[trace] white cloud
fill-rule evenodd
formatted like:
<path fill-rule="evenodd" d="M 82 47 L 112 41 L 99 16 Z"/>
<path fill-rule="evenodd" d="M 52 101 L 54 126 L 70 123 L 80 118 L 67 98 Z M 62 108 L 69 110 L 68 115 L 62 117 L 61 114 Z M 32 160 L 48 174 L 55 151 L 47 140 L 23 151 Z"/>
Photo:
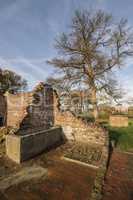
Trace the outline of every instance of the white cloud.
<path fill-rule="evenodd" d="M 28 81 L 29 85 L 30 88 L 34 87 L 35 84 L 41 81 L 43 81 L 49 76 L 50 72 L 49 68 L 46 64 L 46 60 L 48 60 L 48 58 L 33 59 L 29 59 L 22 57 L 10 59 L 5 59 L 1 57 L 0 60 L 0 67 L 5 69 L 9 69 L 14 71 L 20 74 L 21 75 Z"/>

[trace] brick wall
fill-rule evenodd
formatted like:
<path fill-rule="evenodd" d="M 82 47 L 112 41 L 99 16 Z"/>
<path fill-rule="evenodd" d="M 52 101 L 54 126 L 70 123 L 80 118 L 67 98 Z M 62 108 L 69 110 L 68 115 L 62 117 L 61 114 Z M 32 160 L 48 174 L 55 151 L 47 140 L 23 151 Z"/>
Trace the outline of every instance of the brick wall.
<path fill-rule="evenodd" d="M 127 127 L 128 125 L 128 117 L 127 116 L 117 115 L 111 115 L 109 119 L 110 126 L 115 127 Z"/>
<path fill-rule="evenodd" d="M 41 83 L 41 84 L 38 85 L 33 92 L 32 97 L 32 102 L 27 108 L 27 114 L 23 120 L 20 125 L 21 129 L 30 128 L 35 130 L 36 129 L 40 130 L 43 129 L 47 129 L 53 126 L 54 117 L 53 112 L 53 90 L 50 86 L 45 84 L 45 85 Z"/>
<path fill-rule="evenodd" d="M 59 103 L 59 99 L 56 93 L 50 86 L 46 84 L 41 83 L 30 93 L 25 93 L 14 95 L 8 94 L 7 97 L 7 125 L 9 126 L 21 128 L 18 133 L 20 134 L 20 130 L 22 134 L 38 130 L 44 130 L 49 128 L 53 126 L 59 125 L 63 127 L 63 131 L 67 139 L 80 141 L 84 141 L 94 143 L 98 143 L 102 145 L 105 143 L 105 135 L 104 130 L 93 123 L 89 124 L 76 117 L 70 112 L 61 112 Z"/>
<path fill-rule="evenodd" d="M 61 112 L 60 109 L 59 100 L 57 95 L 55 92 L 54 97 L 54 111 L 55 125 L 61 125 L 63 129 L 65 135 L 67 139 L 73 140 L 86 142 L 93 143 L 98 143 L 102 145 L 105 143 L 106 139 L 106 135 L 103 129 L 102 128 L 97 126 L 96 124 L 92 123 L 89 124 L 83 121 L 82 119 L 78 118 L 68 111 L 66 112 Z"/>
<path fill-rule="evenodd" d="M 6 93 L 7 103 L 7 126 L 18 127 L 19 127 L 19 126 L 21 122 L 27 114 L 27 110 L 26 109 L 28 106 L 32 101 L 32 93 L 23 93 L 12 95 L 14 94 Z"/>
<path fill-rule="evenodd" d="M 7 100 L 7 126 L 17 127 L 18 128 L 20 127 L 21 130 L 30 129 L 46 129 L 53 125 L 53 90 L 47 85 L 43 85 L 45 84 L 41 83 L 32 91 L 34 92 L 15 94 L 16 95 L 10 94 L 6 94 Z"/>

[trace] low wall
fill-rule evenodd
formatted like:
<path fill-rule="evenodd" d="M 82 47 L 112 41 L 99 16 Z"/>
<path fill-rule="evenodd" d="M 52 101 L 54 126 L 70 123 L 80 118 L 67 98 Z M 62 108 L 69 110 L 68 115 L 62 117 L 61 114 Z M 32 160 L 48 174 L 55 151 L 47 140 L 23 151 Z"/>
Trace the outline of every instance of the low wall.
<path fill-rule="evenodd" d="M 106 141 L 106 134 L 104 133 L 104 129 L 96 124 L 92 123 L 89 123 L 85 121 L 80 118 L 77 118 L 75 115 L 68 111 L 62 112 L 60 109 L 60 103 L 58 95 L 54 91 L 54 124 L 62 127 L 64 134 L 67 139 L 67 140 L 71 140 L 90 143 L 95 143 L 100 145 L 104 145 Z"/>
<path fill-rule="evenodd" d="M 16 135 L 8 135 L 6 138 L 6 153 L 9 158 L 18 163 L 20 163 L 39 154 L 45 150 L 51 147 L 60 142 L 64 139 L 63 136 L 61 127 L 55 127 L 48 130 L 37 132 L 32 134 L 22 135 L 24 136 Z"/>
<path fill-rule="evenodd" d="M 91 195 L 91 199 L 89 200 L 102 200 L 103 198 L 103 187 L 106 174 L 107 170 L 107 167 L 109 159 L 109 136 L 107 131 L 105 131 L 106 139 L 106 141 L 103 147 L 102 152 L 101 160 L 100 161 L 100 165 L 98 170 L 96 176 L 93 188 Z"/>
<path fill-rule="evenodd" d="M 96 143 L 100 145 L 104 145 L 106 141 L 106 137 L 103 128 L 97 126 L 96 124 L 92 123 L 89 124 L 81 119 L 76 117 L 71 113 L 69 111 L 67 112 L 63 112 L 57 111 L 55 115 L 55 125 L 61 126 L 63 130 L 64 134 L 67 139 L 67 140 L 82 141 L 84 142 L 85 141 L 88 143 Z"/>
<path fill-rule="evenodd" d="M 111 115 L 109 119 L 109 122 L 110 126 L 115 127 L 127 127 L 128 125 L 128 117 L 120 115 Z"/>

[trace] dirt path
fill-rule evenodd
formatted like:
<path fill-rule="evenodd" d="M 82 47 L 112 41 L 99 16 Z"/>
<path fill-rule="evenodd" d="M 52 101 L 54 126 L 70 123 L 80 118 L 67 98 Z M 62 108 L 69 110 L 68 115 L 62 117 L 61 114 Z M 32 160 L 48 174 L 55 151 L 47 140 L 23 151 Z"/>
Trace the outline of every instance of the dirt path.
<path fill-rule="evenodd" d="M 133 198 L 133 155 L 125 153 L 117 152 L 115 151 L 112 155 L 109 168 L 107 174 L 104 187 L 104 196 L 103 200 L 132 200 Z"/>
<path fill-rule="evenodd" d="M 92 168 L 65 160 L 60 157 L 62 154 L 62 149 L 60 148 L 55 149 L 57 150 L 53 150 L 47 153 L 48 154 L 43 154 L 35 159 L 25 163 L 24 164 L 19 170 L 23 171 L 23 167 L 30 167 L 36 163 L 36 166 L 40 166 L 46 169 L 47 169 L 47 174 L 45 178 L 46 179 L 39 178 L 41 179 L 36 179 L 28 181 L 26 179 L 25 181 L 15 185 L 14 184 L 10 187 L 7 187 L 7 188 L 4 192 L 0 191 L 0 200 L 86 200 L 90 199 L 90 197 L 96 174 L 97 170 Z M 14 170 L 16 174 L 21 173 Z M 8 169 L 9 173 L 10 175 L 10 169 L 9 171 Z M 10 164 L 9 162 L 8 167 Z M 7 164 L 7 162 L 4 163 Z"/>

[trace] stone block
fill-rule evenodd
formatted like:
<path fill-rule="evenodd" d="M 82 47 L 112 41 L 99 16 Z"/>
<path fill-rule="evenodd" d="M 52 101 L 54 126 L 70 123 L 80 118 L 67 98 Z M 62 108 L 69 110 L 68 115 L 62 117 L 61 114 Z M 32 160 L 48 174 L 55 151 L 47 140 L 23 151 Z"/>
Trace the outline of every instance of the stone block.
<path fill-rule="evenodd" d="M 31 134 L 31 133 L 24 135 L 7 135 L 6 138 L 6 153 L 9 158 L 18 163 L 22 163 L 21 162 L 29 159 L 41 153 L 47 149 L 53 146 L 58 143 L 59 143 L 63 140 L 63 136 L 62 129 L 59 127 L 56 127 L 43 131 L 36 132 Z"/>
<path fill-rule="evenodd" d="M 111 115 L 109 119 L 109 122 L 110 126 L 115 127 L 128 127 L 128 117 L 120 115 Z"/>
<path fill-rule="evenodd" d="M 10 158 L 16 162 L 19 163 L 20 161 L 20 150 L 21 138 L 15 135 L 7 135 L 6 138 L 6 153 L 8 156 Z"/>

